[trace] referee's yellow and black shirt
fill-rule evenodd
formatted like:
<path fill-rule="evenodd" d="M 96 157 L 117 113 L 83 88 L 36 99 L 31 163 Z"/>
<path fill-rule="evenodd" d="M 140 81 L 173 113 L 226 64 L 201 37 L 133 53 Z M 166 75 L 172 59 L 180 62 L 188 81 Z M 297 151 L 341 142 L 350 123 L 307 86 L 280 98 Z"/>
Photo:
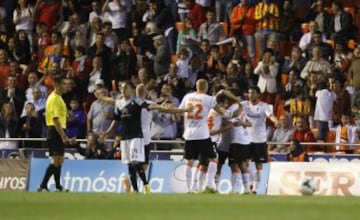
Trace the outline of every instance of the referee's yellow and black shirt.
<path fill-rule="evenodd" d="M 65 103 L 61 96 L 55 92 L 53 91 L 48 97 L 46 103 L 45 115 L 46 125 L 49 126 L 54 126 L 54 118 L 58 118 L 62 128 L 65 129 L 66 127 L 67 108 Z"/>

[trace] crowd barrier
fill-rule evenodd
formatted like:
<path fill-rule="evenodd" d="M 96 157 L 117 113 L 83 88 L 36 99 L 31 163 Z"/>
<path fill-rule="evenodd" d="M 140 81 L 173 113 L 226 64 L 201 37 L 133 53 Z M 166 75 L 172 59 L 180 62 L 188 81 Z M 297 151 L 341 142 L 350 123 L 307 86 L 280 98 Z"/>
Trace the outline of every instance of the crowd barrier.
<path fill-rule="evenodd" d="M 360 160 L 360 155 L 354 154 L 309 154 L 310 163 L 292 163 L 286 162 L 286 155 L 279 153 L 271 153 L 271 163 L 264 164 L 260 186 L 257 194 L 280 195 L 300 195 L 298 189 L 300 182 L 307 178 L 314 178 L 318 190 L 314 194 L 323 195 L 360 195 L 359 175 L 360 171 L 358 164 Z M 118 160 L 85 160 L 75 149 L 67 148 L 65 155 L 66 159 L 62 169 L 62 183 L 64 187 L 74 192 L 99 192 L 124 193 L 123 177 L 128 174 L 128 168 Z M 21 149 L 19 150 L 0 150 L 1 157 L 0 162 L 0 190 L 22 190 L 35 191 L 49 162 L 47 149 Z M 150 186 L 153 193 L 186 193 L 186 186 L 184 172 L 185 165 L 181 158 L 184 150 L 180 149 L 165 151 L 153 150 L 151 154 L 152 158 L 148 172 Z M 230 170 L 228 166 L 224 166 L 219 186 L 219 192 L 224 194 L 229 193 L 231 189 Z M 54 182 L 52 178 L 49 183 L 49 188 L 54 191 Z M 15 153 L 21 155 L 16 159 L 4 159 L 12 157 Z M 250 171 L 255 172 L 253 163 Z M 168 143 L 171 141 L 158 141 L 162 143 Z M 143 187 L 139 181 L 140 191 Z M 183 144 L 178 139 L 177 144 Z"/>
<path fill-rule="evenodd" d="M 314 180 L 316 190 L 315 195 L 337 196 L 360 196 L 360 177 L 359 179 L 360 168 L 357 163 L 329 162 L 330 163 L 318 162 L 302 162 L 298 163 L 290 162 L 273 162 L 264 164 L 261 181 L 257 193 L 260 195 L 301 195 L 299 191 L 300 184 L 306 179 L 311 178 Z M 124 177 L 128 175 L 128 167 L 117 160 L 66 160 L 62 167 L 62 176 L 61 181 L 63 186 L 73 192 L 92 192 L 125 193 Z M 49 163 L 49 159 L 40 159 L 34 158 L 30 160 L 22 160 L 0 159 L 0 190 L 7 190 L 36 191 L 36 190 Z M 147 174 L 149 178 L 149 183 L 152 193 L 186 193 L 185 170 L 185 164 L 181 161 L 159 160 L 151 161 Z M 222 175 L 219 184 L 219 193 L 223 194 L 227 194 L 231 192 L 231 173 L 229 167 L 225 166 L 222 171 Z M 54 180 L 51 178 L 48 185 L 50 190 L 54 190 Z M 252 173 L 255 172 L 255 165 L 251 164 L 250 169 Z M 143 187 L 139 181 L 139 191 L 143 191 Z"/>

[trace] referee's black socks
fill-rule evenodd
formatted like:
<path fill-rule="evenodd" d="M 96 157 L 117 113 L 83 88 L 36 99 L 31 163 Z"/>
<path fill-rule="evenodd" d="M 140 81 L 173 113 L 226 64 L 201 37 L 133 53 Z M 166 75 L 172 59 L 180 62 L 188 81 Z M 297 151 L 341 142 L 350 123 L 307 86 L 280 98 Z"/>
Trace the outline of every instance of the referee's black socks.
<path fill-rule="evenodd" d="M 54 174 L 57 168 L 52 164 L 49 164 L 49 165 L 46 170 L 45 174 L 42 181 L 40 185 L 41 188 L 47 188 L 47 184 L 49 180 L 52 175 L 53 174 Z"/>

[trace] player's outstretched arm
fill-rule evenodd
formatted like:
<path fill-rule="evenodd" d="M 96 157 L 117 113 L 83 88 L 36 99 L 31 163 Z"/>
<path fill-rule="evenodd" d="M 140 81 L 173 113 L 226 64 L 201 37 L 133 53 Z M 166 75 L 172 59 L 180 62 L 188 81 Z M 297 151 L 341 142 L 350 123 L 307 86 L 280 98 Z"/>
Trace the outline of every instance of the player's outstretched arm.
<path fill-rule="evenodd" d="M 97 90 L 94 94 L 97 99 L 106 103 L 113 105 L 115 105 L 116 101 L 115 99 L 107 96 L 104 96 L 101 92 Z"/>
<path fill-rule="evenodd" d="M 152 103 L 148 107 L 148 109 L 152 110 L 156 110 L 160 112 L 176 114 L 176 113 L 180 113 L 191 112 L 193 109 L 193 107 L 181 108 L 171 107 L 173 106 L 167 105 L 160 105 Z"/>

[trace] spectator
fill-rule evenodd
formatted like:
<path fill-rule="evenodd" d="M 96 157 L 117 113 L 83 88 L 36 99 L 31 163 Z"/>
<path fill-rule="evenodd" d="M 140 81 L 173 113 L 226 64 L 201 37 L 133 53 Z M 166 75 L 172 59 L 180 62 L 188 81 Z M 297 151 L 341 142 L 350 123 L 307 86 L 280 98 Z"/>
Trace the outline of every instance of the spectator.
<path fill-rule="evenodd" d="M 206 21 L 206 13 L 204 8 L 199 4 L 194 1 L 196 0 L 184 0 L 184 3 L 187 9 L 189 10 L 188 17 L 191 21 L 196 32 L 198 32 L 200 27 L 202 23 Z"/>
<path fill-rule="evenodd" d="M 3 79 L 7 79 L 10 73 L 10 66 L 8 62 L 8 54 L 6 50 L 4 49 L 0 49 L 0 78 Z M 0 89 L 2 89 L 6 86 L 5 84 L 5 80 L 0 80 Z"/>
<path fill-rule="evenodd" d="M 89 23 L 88 34 L 88 41 L 87 39 L 88 45 L 86 46 L 93 46 L 95 44 L 96 40 L 97 33 L 101 32 L 102 25 L 102 21 L 100 17 L 96 17 L 94 18 L 93 18 L 91 23 Z"/>
<path fill-rule="evenodd" d="M 283 73 L 288 74 L 292 69 L 296 69 L 297 72 L 301 72 L 305 66 L 306 64 L 306 59 L 302 56 L 302 52 L 300 48 L 297 46 L 293 46 L 291 50 L 291 53 L 290 58 L 285 58 L 284 63 L 282 67 L 281 73 Z"/>
<path fill-rule="evenodd" d="M 75 12 L 70 15 L 69 20 L 70 21 L 64 22 L 64 26 L 61 30 L 62 35 L 66 37 L 64 38 L 68 41 L 68 45 L 72 48 L 79 46 L 87 47 L 88 43 L 87 40 L 87 25 L 82 23 L 81 22 L 81 18 L 79 12 Z"/>
<path fill-rule="evenodd" d="M 240 4 L 234 6 L 231 14 L 231 18 L 232 32 L 230 35 L 235 37 L 237 40 L 241 40 L 244 44 L 246 41 L 247 50 L 251 61 L 254 62 L 255 56 L 255 39 L 254 35 L 256 30 L 255 27 L 256 23 L 255 16 L 255 9 L 253 6 L 249 5 L 248 0 L 242 0 Z"/>
<path fill-rule="evenodd" d="M 360 107 L 360 103 L 357 101 L 359 97 L 360 93 L 360 74 L 356 74 L 360 71 L 360 47 L 358 47 L 354 49 L 352 58 L 351 65 L 348 72 L 349 74 L 349 89 L 353 91 L 351 102 L 353 111 L 356 113 L 356 117 L 359 119 L 360 118 L 359 113 Z"/>
<path fill-rule="evenodd" d="M 317 13 L 316 17 L 315 18 L 316 23 L 319 25 L 319 31 L 320 31 L 325 34 L 326 39 L 329 39 L 331 35 L 331 28 L 332 16 L 326 9 L 324 5 L 324 1 L 322 0 L 318 0 L 313 3 L 314 7 L 316 7 Z"/>
<path fill-rule="evenodd" d="M 17 84 L 17 80 L 15 75 L 9 75 L 7 79 L 7 87 L 0 89 L 0 102 L 4 102 L 3 101 L 8 99 L 10 103 L 14 105 L 13 108 L 14 106 L 13 112 L 19 117 L 21 113 L 22 108 L 25 101 L 25 95 L 23 90 L 19 88 Z"/>
<path fill-rule="evenodd" d="M 51 44 L 51 37 L 47 30 L 46 24 L 44 23 L 37 23 L 36 26 L 36 34 L 34 38 L 34 50 L 33 50 L 36 54 L 33 55 L 36 62 L 40 62 L 43 59 L 44 55 L 45 48 Z"/>
<path fill-rule="evenodd" d="M 178 78 L 183 79 L 188 79 L 189 77 L 189 73 L 191 68 L 190 63 L 192 56 L 193 53 L 192 52 L 188 47 L 182 47 L 177 56 L 178 56 L 178 60 L 176 62 L 177 68 L 178 66 L 177 76 Z"/>
<path fill-rule="evenodd" d="M 305 33 L 301 38 L 299 43 L 299 47 L 300 47 L 302 51 L 306 51 L 306 50 L 308 46 L 311 42 L 313 38 L 313 34 L 320 29 L 319 28 L 318 24 L 314 21 L 311 21 L 309 24 L 309 32 Z M 322 38 L 323 41 L 326 41 L 326 39 L 324 35 Z"/>
<path fill-rule="evenodd" d="M 26 115 L 26 111 L 25 107 L 27 103 L 31 103 L 35 107 L 35 111 L 38 115 L 39 117 L 43 117 L 43 116 L 45 109 L 46 101 L 46 97 L 44 97 L 42 96 L 41 87 L 36 87 L 32 88 L 32 98 L 28 100 L 26 100 L 23 108 L 21 113 L 21 117 L 22 117 Z"/>
<path fill-rule="evenodd" d="M 114 107 L 111 105 L 97 99 L 97 100 L 92 103 L 89 111 L 87 115 L 87 133 L 92 132 L 98 135 L 103 134 L 101 133 L 107 132 L 106 131 L 110 125 L 113 119 L 113 117 Z M 108 96 L 108 92 L 107 89 L 103 88 L 101 88 L 99 92 L 104 96 Z M 112 133 L 111 135 L 110 133 L 109 137 L 113 137 Z"/>
<path fill-rule="evenodd" d="M 117 45 L 116 50 L 113 54 L 112 63 L 112 79 L 116 81 L 117 82 L 132 79 L 130 78 L 136 74 L 136 72 L 137 58 L 135 52 L 130 45 L 128 38 L 123 40 L 119 41 Z"/>
<path fill-rule="evenodd" d="M 127 23 L 129 18 L 128 15 L 127 10 L 131 10 L 125 1 L 117 0 L 109 1 L 111 0 L 106 0 L 103 5 L 102 10 L 104 14 L 104 18 L 108 19 L 111 22 L 113 31 L 117 34 L 118 37 L 122 39 L 126 39 L 128 37 L 126 28 L 128 28 Z"/>
<path fill-rule="evenodd" d="M 100 4 L 101 3 L 97 0 L 92 0 L 91 5 L 91 9 L 92 9 L 90 13 L 89 12 L 88 23 L 92 23 L 94 18 L 98 18 L 102 19 L 103 16 Z"/>
<path fill-rule="evenodd" d="M 269 150 L 275 152 L 285 153 L 288 152 L 287 147 L 288 149 L 287 145 L 281 144 L 290 141 L 292 135 L 295 129 L 292 123 L 291 115 L 287 113 L 285 113 L 285 114 L 279 117 L 279 127 L 276 128 L 274 132 L 270 141 L 274 142 L 278 142 L 278 144 L 272 145 L 269 146 Z"/>
<path fill-rule="evenodd" d="M 334 82 L 330 81 L 328 87 L 325 83 L 321 83 L 320 86 L 319 90 L 317 90 L 315 94 L 316 98 L 316 102 L 314 116 L 314 120 L 317 122 L 318 134 L 316 138 L 317 140 L 326 141 L 326 137 L 329 126 L 328 123 L 332 118 L 332 112 L 334 104 L 336 100 L 337 96 L 334 92 Z"/>
<path fill-rule="evenodd" d="M 17 0 L 18 4 L 16 9 L 14 10 L 13 15 L 13 23 L 15 24 L 15 28 L 16 32 L 23 31 L 25 32 L 29 42 L 31 51 L 33 51 L 33 35 L 34 23 L 32 17 L 34 10 L 30 3 L 26 0 Z"/>
<path fill-rule="evenodd" d="M 296 162 L 309 162 L 308 156 L 306 151 L 305 151 L 303 146 L 301 145 L 297 139 L 292 139 L 290 142 L 290 143 L 287 155 L 287 161 Z"/>
<path fill-rule="evenodd" d="M 210 48 L 210 53 L 206 62 L 205 71 L 206 74 L 217 74 L 221 75 L 225 73 L 226 71 L 226 62 L 220 53 L 220 49 L 219 46 L 215 45 L 212 45 Z M 209 80 L 211 79 L 209 78 L 208 78 Z"/>
<path fill-rule="evenodd" d="M 308 60 L 311 60 L 312 58 L 312 51 L 315 46 L 317 46 L 321 48 L 322 52 L 322 56 L 325 60 L 330 61 L 334 60 L 333 59 L 334 52 L 331 46 L 327 43 L 323 42 L 322 37 L 323 36 L 321 32 L 319 31 L 315 31 L 312 36 L 312 40 L 310 44 L 308 46 L 306 50 L 306 56 Z"/>
<path fill-rule="evenodd" d="M 0 137 L 3 138 L 14 138 L 18 137 L 19 133 L 18 129 L 19 123 L 19 119 L 16 114 L 14 110 L 14 105 L 9 101 L 11 100 L 7 99 L 2 101 L 0 116 Z M 0 141 L 0 149 L 17 149 L 18 147 L 18 141 Z"/>
<path fill-rule="evenodd" d="M 154 46 L 156 49 L 156 54 L 152 54 L 148 51 L 145 55 L 154 62 L 153 69 L 154 73 L 156 76 L 160 76 L 165 75 L 167 71 L 170 63 L 170 54 L 168 49 L 165 44 L 165 40 L 163 35 L 158 35 L 154 37 L 153 38 L 153 42 Z"/>
<path fill-rule="evenodd" d="M 339 76 L 344 77 L 348 71 L 350 67 L 353 54 L 352 53 L 348 47 L 346 42 L 345 42 L 341 40 L 339 41 L 335 41 L 335 47 L 333 57 L 333 63 L 335 68 L 335 72 L 339 74 Z"/>
<path fill-rule="evenodd" d="M 154 9 L 155 13 L 154 17 L 154 21 L 159 29 L 163 30 L 164 42 L 169 51 L 169 54 L 172 55 L 176 54 L 176 49 L 177 35 L 178 35 L 177 31 L 175 27 L 175 19 L 172 15 L 171 10 L 161 1 L 154 0 L 150 0 L 149 3 L 150 5 L 154 5 Z"/>
<path fill-rule="evenodd" d="M 207 39 L 212 43 L 216 43 L 220 41 L 221 40 L 226 38 L 226 34 L 223 27 L 220 23 L 216 21 L 216 15 L 214 10 L 210 9 L 208 9 L 206 13 L 206 22 L 202 23 L 199 29 L 198 36 L 198 40 Z"/>
<path fill-rule="evenodd" d="M 112 29 L 112 23 L 108 21 L 104 21 L 102 25 L 102 33 L 104 33 L 105 39 L 104 44 L 109 47 L 113 52 L 116 49 L 118 41 L 118 37 L 114 31 Z M 127 38 L 122 38 L 125 40 L 127 40 Z"/>
<path fill-rule="evenodd" d="M 332 82 L 334 86 L 334 92 L 336 95 L 336 99 L 333 106 L 332 115 L 332 119 L 335 126 L 341 122 L 341 116 L 345 114 L 346 115 L 350 115 L 351 113 L 351 96 L 349 92 L 345 89 L 344 85 L 344 81 L 341 79 L 335 77 L 328 80 L 331 84 Z"/>
<path fill-rule="evenodd" d="M 96 35 L 96 40 L 94 45 L 89 48 L 89 53 L 88 51 L 89 56 L 93 58 L 97 56 L 101 57 L 102 63 L 101 61 L 102 66 L 101 77 L 105 82 L 105 84 L 109 89 L 111 85 L 111 57 L 111 48 L 105 45 L 105 37 L 104 33 L 100 32 L 99 31 Z"/>
<path fill-rule="evenodd" d="M 264 102 L 270 103 L 274 103 L 276 92 L 277 94 L 277 89 L 276 78 L 278 74 L 279 66 L 279 65 L 274 59 L 272 52 L 266 50 L 263 56 L 262 61 L 259 62 L 254 71 L 254 74 L 259 75 L 259 77 L 257 85 L 259 87 L 263 97 L 261 98 L 266 101 Z"/>
<path fill-rule="evenodd" d="M 147 22 L 144 30 L 143 33 L 138 33 L 135 35 L 134 36 L 133 45 L 137 47 L 137 53 L 143 55 L 148 51 L 153 54 L 157 53 L 153 43 L 153 37 L 158 36 L 156 23 L 152 22 Z"/>
<path fill-rule="evenodd" d="M 15 59 L 12 59 L 16 61 L 20 64 L 24 65 L 28 65 L 30 62 L 32 57 L 31 54 L 32 50 L 33 50 L 30 42 L 26 35 L 26 33 L 24 30 L 20 30 L 15 34 L 14 43 L 14 50 L 12 54 L 13 58 Z"/>
<path fill-rule="evenodd" d="M 54 0 L 46 0 L 48 1 L 37 0 L 35 5 L 34 7 L 33 20 L 36 22 L 44 23 L 46 24 L 47 30 L 56 30 L 61 24 L 63 20 L 63 8 L 62 1 Z"/>
<path fill-rule="evenodd" d="M 312 72 L 316 73 L 319 80 L 319 82 L 327 82 L 328 77 L 332 74 L 332 67 L 330 63 L 322 57 L 322 50 L 320 46 L 314 46 L 312 50 L 312 59 L 307 62 L 304 68 L 301 72 L 300 77 L 305 80 L 307 79 L 308 75 Z"/>
<path fill-rule="evenodd" d="M 359 125 L 355 124 L 355 125 L 350 122 L 351 116 L 345 113 L 341 115 L 341 123 L 337 125 L 333 124 L 332 120 L 329 123 L 329 130 L 335 132 L 335 143 L 340 144 L 335 146 L 335 152 L 345 152 L 353 148 L 352 146 L 348 146 L 345 144 L 357 144 L 358 142 L 358 133 L 360 130 Z"/>
<path fill-rule="evenodd" d="M 20 130 L 20 137 L 29 138 L 41 138 L 43 133 L 43 128 L 45 124 L 44 119 L 42 115 L 38 115 L 35 105 L 31 102 L 28 102 L 24 105 L 25 115 L 21 117 L 19 122 Z M 41 146 L 42 145 L 38 142 L 34 141 L 24 141 L 23 143 L 23 147 L 28 148 L 40 148 Z"/>
<path fill-rule="evenodd" d="M 353 19 L 351 14 L 347 12 L 344 11 L 342 2 L 338 0 L 334 0 L 332 3 L 331 8 L 334 14 L 330 27 L 331 27 L 332 38 L 335 40 L 339 39 L 343 39 L 345 38 L 347 40 L 352 39 L 356 36 L 354 36 L 355 33 L 353 27 Z"/>
<path fill-rule="evenodd" d="M 311 131 L 308 126 L 308 124 L 305 118 L 303 117 L 297 117 L 295 125 L 295 129 L 292 135 L 292 139 L 296 139 L 299 143 L 306 142 L 315 142 L 316 140 L 313 133 Z M 322 147 L 320 146 L 318 146 L 306 145 L 305 150 L 307 152 L 321 151 L 323 152 L 324 151 Z"/>
<path fill-rule="evenodd" d="M 267 40 L 271 37 L 276 39 L 276 32 L 278 31 L 279 27 L 279 17 L 280 19 L 279 9 L 277 5 L 269 0 L 265 0 L 256 4 L 255 9 L 255 18 L 257 21 L 257 32 L 255 33 L 255 37 L 257 40 L 259 44 L 260 49 L 260 53 L 263 54 L 266 48 L 266 44 Z"/>
<path fill-rule="evenodd" d="M 72 137 L 79 138 L 85 138 L 86 134 L 86 116 L 84 111 L 81 107 L 78 98 L 75 96 L 73 96 L 70 102 L 70 109 L 68 110 L 67 119 L 67 124 L 66 135 L 70 138 L 74 138 Z"/>
<path fill-rule="evenodd" d="M 192 22 L 189 18 L 185 18 L 183 22 L 184 25 L 183 30 L 178 33 L 177 44 L 176 51 L 177 55 L 179 53 L 181 48 L 184 47 L 188 47 L 193 53 L 196 51 L 196 47 L 192 44 L 191 45 L 188 39 L 190 39 L 188 38 L 195 39 L 197 38 L 197 34 L 194 28 L 193 27 Z"/>
<path fill-rule="evenodd" d="M 283 5 L 282 12 L 281 14 L 280 12 L 279 25 L 279 31 L 278 29 L 279 35 L 279 39 L 282 40 L 289 41 L 289 40 L 293 41 L 297 41 L 300 39 L 301 35 L 301 31 L 293 10 L 293 6 L 291 2 L 291 0 L 285 0 Z"/>
<path fill-rule="evenodd" d="M 72 63 L 72 68 L 71 72 L 70 70 L 68 75 L 75 80 L 76 87 L 79 88 L 78 91 L 78 96 L 80 99 L 84 99 L 87 93 L 87 86 L 89 83 L 90 73 L 92 69 L 92 60 L 91 58 L 87 56 L 85 47 L 79 46 L 74 48 L 75 52 L 74 53 L 75 59 Z M 100 72 L 99 75 L 99 79 L 101 75 L 101 73 Z"/>

